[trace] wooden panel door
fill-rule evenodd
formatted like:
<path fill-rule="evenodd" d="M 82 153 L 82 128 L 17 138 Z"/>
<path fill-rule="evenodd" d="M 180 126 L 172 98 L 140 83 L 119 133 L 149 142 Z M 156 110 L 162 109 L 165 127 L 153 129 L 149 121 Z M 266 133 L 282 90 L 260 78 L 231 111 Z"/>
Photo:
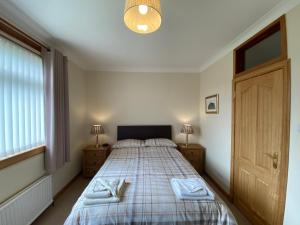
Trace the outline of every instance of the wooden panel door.
<path fill-rule="evenodd" d="M 287 165 L 287 144 L 288 104 L 289 97 L 288 92 L 288 83 L 287 62 L 279 65 L 271 66 L 265 69 L 257 71 L 242 79 L 237 80 L 235 84 L 235 122 L 234 143 L 235 147 L 234 162 L 234 202 L 241 208 L 254 224 L 281 224 L 283 212 L 285 195 L 286 177 Z"/>

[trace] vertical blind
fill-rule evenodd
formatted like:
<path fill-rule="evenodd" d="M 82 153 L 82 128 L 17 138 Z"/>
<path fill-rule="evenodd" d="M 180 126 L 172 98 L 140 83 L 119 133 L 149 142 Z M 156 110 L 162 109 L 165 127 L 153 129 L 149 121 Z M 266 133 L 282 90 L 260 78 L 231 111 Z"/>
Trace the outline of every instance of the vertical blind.
<path fill-rule="evenodd" d="M 0 36 L 0 159 L 6 157 L 25 151 L 37 146 L 44 145 L 45 141 L 44 114 L 44 96 L 43 73 L 43 67 L 42 58 L 38 55 L 24 48 L 5 38 Z"/>

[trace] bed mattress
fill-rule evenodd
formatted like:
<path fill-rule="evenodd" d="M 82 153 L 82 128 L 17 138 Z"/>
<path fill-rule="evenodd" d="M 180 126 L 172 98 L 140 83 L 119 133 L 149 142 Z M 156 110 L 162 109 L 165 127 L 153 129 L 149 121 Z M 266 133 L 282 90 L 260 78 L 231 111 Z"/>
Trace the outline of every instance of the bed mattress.
<path fill-rule="evenodd" d="M 168 147 L 142 147 L 138 148 L 132 148 L 114 149 L 102 167 L 93 179 L 100 178 L 125 178 L 126 185 L 121 195 L 121 201 L 118 203 L 113 203 L 89 206 L 83 205 L 84 193 L 79 197 L 65 223 L 65 225 L 101 225 L 146 224 L 161 224 L 168 225 L 174 224 L 179 225 L 183 224 L 208 225 L 234 225 L 236 222 L 230 211 L 225 204 L 217 195 L 215 201 L 185 201 L 177 199 L 171 187 L 170 180 L 173 178 L 202 178 L 184 157 L 181 153 L 174 148 Z M 84 192 L 89 188 L 87 187 Z"/>

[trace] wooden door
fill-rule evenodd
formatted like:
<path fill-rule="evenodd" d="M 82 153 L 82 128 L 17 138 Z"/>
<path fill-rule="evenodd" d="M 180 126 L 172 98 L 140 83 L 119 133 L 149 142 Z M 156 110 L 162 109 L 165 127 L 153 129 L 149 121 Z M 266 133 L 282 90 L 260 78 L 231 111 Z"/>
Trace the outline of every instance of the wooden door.
<path fill-rule="evenodd" d="M 289 115 L 288 117 L 289 97 L 289 92 L 288 62 L 286 61 L 255 71 L 248 75 L 235 81 L 235 106 L 234 139 L 234 202 L 249 218 L 255 225 L 262 224 L 282 224 L 284 208 L 286 183 L 288 148 L 287 143 Z"/>

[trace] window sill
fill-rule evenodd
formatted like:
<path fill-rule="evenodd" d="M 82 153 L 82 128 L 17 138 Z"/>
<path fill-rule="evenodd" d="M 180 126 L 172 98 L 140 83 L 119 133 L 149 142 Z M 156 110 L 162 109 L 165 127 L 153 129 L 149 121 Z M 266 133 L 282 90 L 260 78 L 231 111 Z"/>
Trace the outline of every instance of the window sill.
<path fill-rule="evenodd" d="M 0 170 L 7 167 L 17 163 L 21 161 L 25 160 L 41 153 L 45 152 L 45 146 L 38 146 L 40 147 L 36 147 L 27 151 L 23 152 L 20 153 L 4 159 L 0 160 Z"/>

